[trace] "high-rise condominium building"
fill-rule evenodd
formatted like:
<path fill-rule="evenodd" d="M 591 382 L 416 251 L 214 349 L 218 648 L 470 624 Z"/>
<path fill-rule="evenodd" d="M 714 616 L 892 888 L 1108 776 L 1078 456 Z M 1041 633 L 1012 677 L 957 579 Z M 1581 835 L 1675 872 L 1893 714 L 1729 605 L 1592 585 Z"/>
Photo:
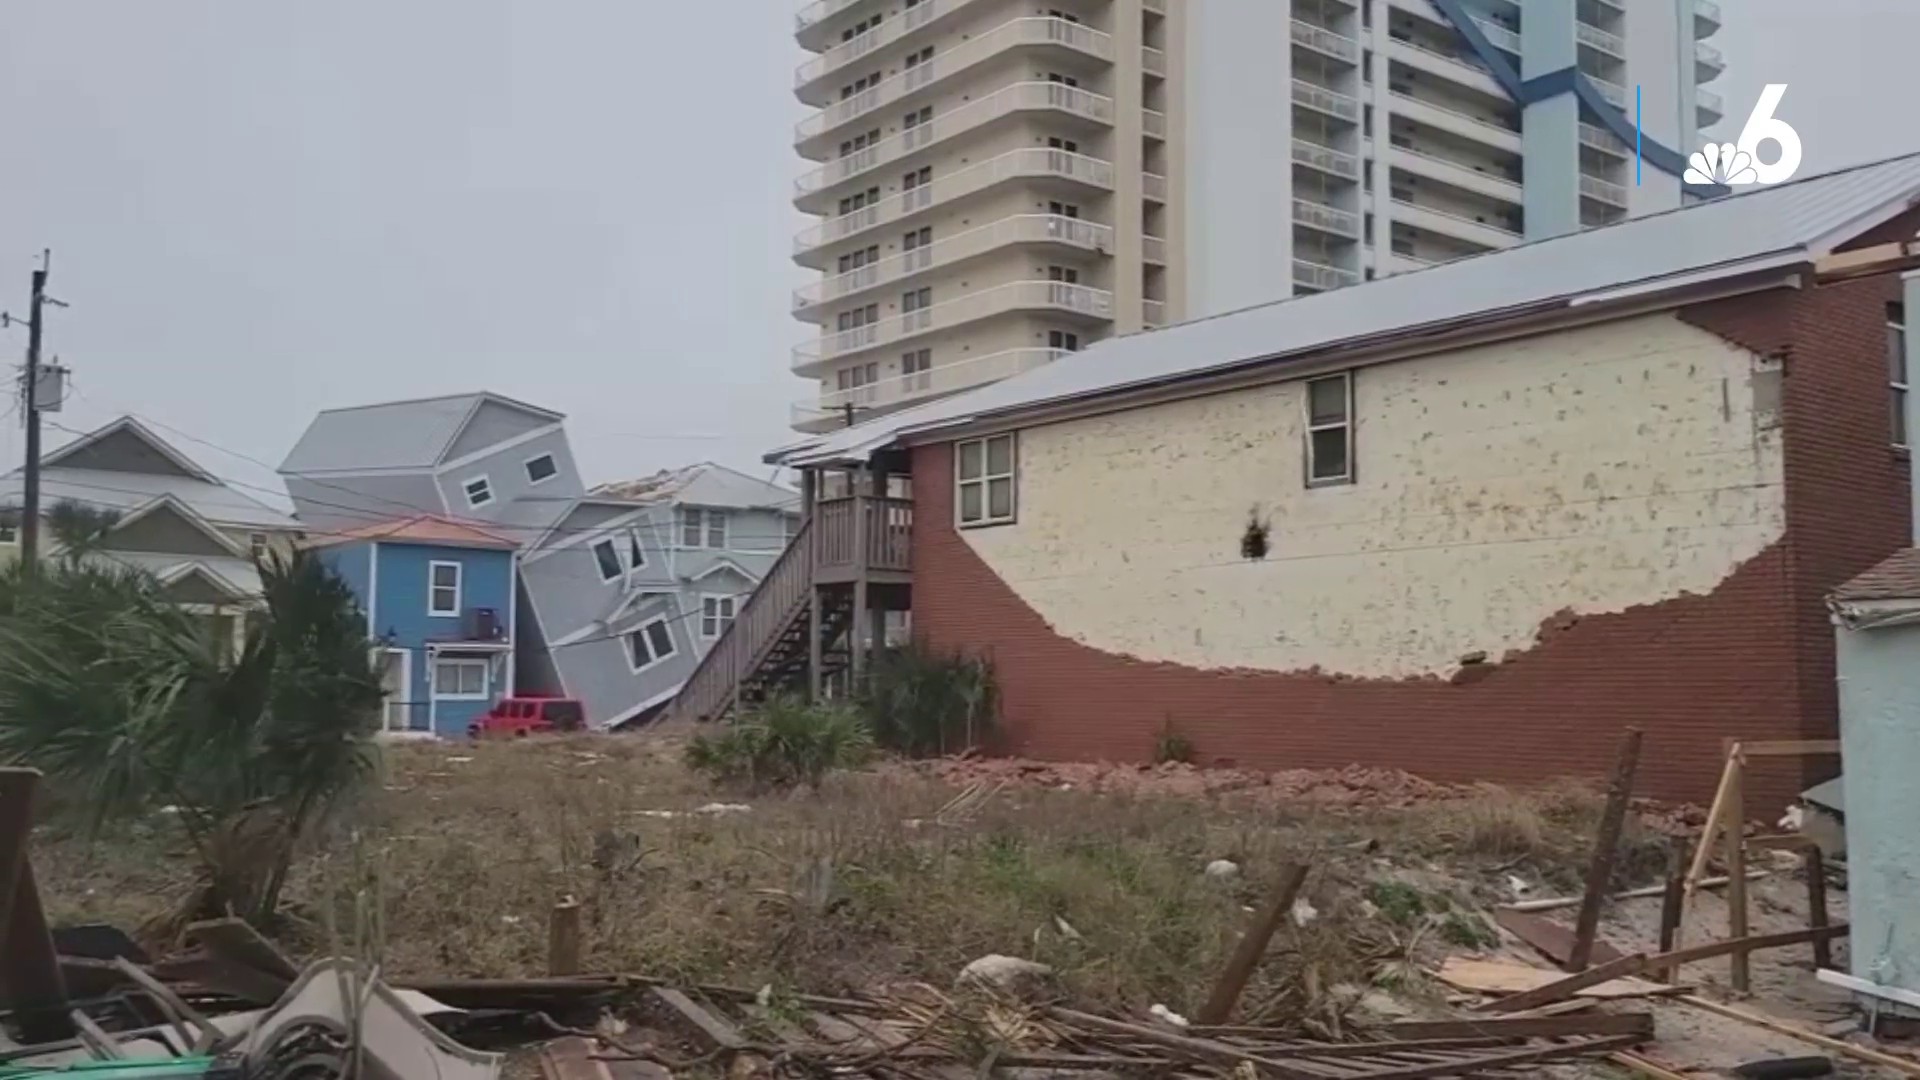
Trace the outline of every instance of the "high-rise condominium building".
<path fill-rule="evenodd" d="M 1725 66 L 1708 39 L 1721 23 L 1714 0 L 815 0 L 797 14 L 796 37 L 810 56 L 796 71 L 796 94 L 814 110 L 797 126 L 796 145 L 808 167 L 795 184 L 795 205 L 819 220 L 796 236 L 795 259 L 821 276 L 795 293 L 793 313 L 820 333 L 793 352 L 793 371 L 820 386 L 793 409 L 795 427 L 816 432 L 1008 376 L 1113 335 L 1364 280 L 1679 205 L 1679 179 L 1634 159 L 1636 105 L 1641 138 L 1685 155 L 1724 111 L 1720 98 L 1704 88 Z"/>

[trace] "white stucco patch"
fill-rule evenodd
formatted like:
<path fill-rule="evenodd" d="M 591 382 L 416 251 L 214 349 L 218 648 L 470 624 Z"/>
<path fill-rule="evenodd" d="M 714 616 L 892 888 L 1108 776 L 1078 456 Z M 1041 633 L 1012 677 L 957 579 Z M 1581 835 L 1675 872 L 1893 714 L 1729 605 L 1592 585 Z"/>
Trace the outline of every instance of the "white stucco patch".
<path fill-rule="evenodd" d="M 1019 523 L 962 532 L 969 543 L 1056 631 L 1103 650 L 1190 665 L 1396 677 L 1450 673 L 1465 654 L 1483 650 L 1491 660 L 1532 644 L 1541 621 L 1564 609 L 1599 614 L 1709 590 L 1783 534 L 1784 508 L 1780 433 L 1754 409 L 1756 357 L 1672 316 L 1649 317 L 1360 370 L 1355 377 L 1358 483 L 1308 491 L 1303 485 L 1303 385 L 1295 382 L 1030 429 L 1020 433 Z M 1271 523 L 1271 554 L 1261 563 L 1240 558 L 1240 537 L 1255 510 Z"/>

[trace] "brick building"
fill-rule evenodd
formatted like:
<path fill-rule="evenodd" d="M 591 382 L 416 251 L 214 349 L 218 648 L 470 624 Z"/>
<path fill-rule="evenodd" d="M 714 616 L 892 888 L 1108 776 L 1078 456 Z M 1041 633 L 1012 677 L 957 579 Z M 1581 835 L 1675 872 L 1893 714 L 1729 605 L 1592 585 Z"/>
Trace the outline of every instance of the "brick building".
<path fill-rule="evenodd" d="M 684 703 L 697 716 L 783 675 L 832 667 L 837 644 L 856 668 L 877 608 L 910 607 L 914 633 L 934 648 L 990 655 L 1000 683 L 1007 750 L 1047 758 L 1147 759 L 1169 726 L 1193 742 L 1202 759 L 1262 768 L 1394 765 L 1436 779 L 1521 783 L 1605 771 L 1624 727 L 1644 728 L 1643 793 L 1700 800 L 1710 797 L 1725 739 L 1832 737 L 1837 707 L 1826 593 L 1910 541 L 1904 319 L 1920 204 L 1920 156 L 1908 156 L 1358 286 L 1115 340 L 1041 370 L 787 448 L 771 459 L 846 478 L 843 497 L 814 481 L 810 522 L 792 556 L 786 613 L 763 611 L 758 625 L 811 654 L 783 668 L 743 630 L 727 691 Z M 1757 799 L 1782 803 L 1805 779 L 1794 761 L 1753 778 Z M 824 577 L 821 560 L 851 562 L 853 572 Z"/>

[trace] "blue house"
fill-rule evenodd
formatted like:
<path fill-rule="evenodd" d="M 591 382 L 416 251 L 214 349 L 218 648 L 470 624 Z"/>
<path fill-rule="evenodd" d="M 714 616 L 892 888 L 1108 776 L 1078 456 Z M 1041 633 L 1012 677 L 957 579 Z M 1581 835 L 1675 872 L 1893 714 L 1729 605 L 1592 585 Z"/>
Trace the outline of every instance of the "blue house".
<path fill-rule="evenodd" d="M 465 737 L 469 727 L 497 698 L 513 694 L 517 580 L 516 543 L 471 525 L 427 514 L 337 533 L 312 543 L 319 556 L 353 588 L 366 615 L 368 633 L 380 650 L 386 702 L 383 728 L 394 735 Z"/>

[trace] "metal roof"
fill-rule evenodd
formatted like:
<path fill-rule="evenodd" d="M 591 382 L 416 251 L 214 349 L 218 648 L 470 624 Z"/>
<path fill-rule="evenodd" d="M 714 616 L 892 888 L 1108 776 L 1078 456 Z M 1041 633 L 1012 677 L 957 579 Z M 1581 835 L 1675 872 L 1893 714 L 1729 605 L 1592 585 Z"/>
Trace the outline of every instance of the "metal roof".
<path fill-rule="evenodd" d="M 1004 381 L 910 408 L 776 451 L 767 460 L 801 465 L 861 460 L 902 436 L 1035 407 L 1220 372 L 1245 364 L 1303 358 L 1332 346 L 1411 333 L 1462 320 L 1579 304 L 1636 286 L 1652 291 L 1799 262 L 1904 210 L 1920 193 L 1920 154 L 1912 154 L 1473 257 L 1311 296 L 1293 298 L 1106 341 Z"/>
<path fill-rule="evenodd" d="M 320 411 L 278 468 L 281 474 L 297 474 L 333 471 L 377 471 L 399 469 L 421 469 L 435 467 L 482 402 L 489 401 L 558 421 L 561 415 L 513 399 L 485 391 Z"/>
<path fill-rule="evenodd" d="M 376 541 L 415 544 L 512 550 L 519 546 L 518 542 L 489 530 L 480 524 L 457 520 L 437 515 L 417 515 L 376 523 L 320 538 L 309 546 L 324 547 L 359 541 Z"/>
<path fill-rule="evenodd" d="M 677 469 L 663 470 L 650 476 L 634 480 L 601 484 L 592 489 L 593 496 L 642 505 L 673 503 L 736 509 L 769 509 L 798 512 L 800 495 L 790 488 L 713 462 L 701 462 Z"/>
<path fill-rule="evenodd" d="M 1835 601 L 1913 600 L 1920 599 L 1920 548 L 1907 548 L 1894 554 L 1873 567 L 1837 587 L 1830 596 Z"/>

